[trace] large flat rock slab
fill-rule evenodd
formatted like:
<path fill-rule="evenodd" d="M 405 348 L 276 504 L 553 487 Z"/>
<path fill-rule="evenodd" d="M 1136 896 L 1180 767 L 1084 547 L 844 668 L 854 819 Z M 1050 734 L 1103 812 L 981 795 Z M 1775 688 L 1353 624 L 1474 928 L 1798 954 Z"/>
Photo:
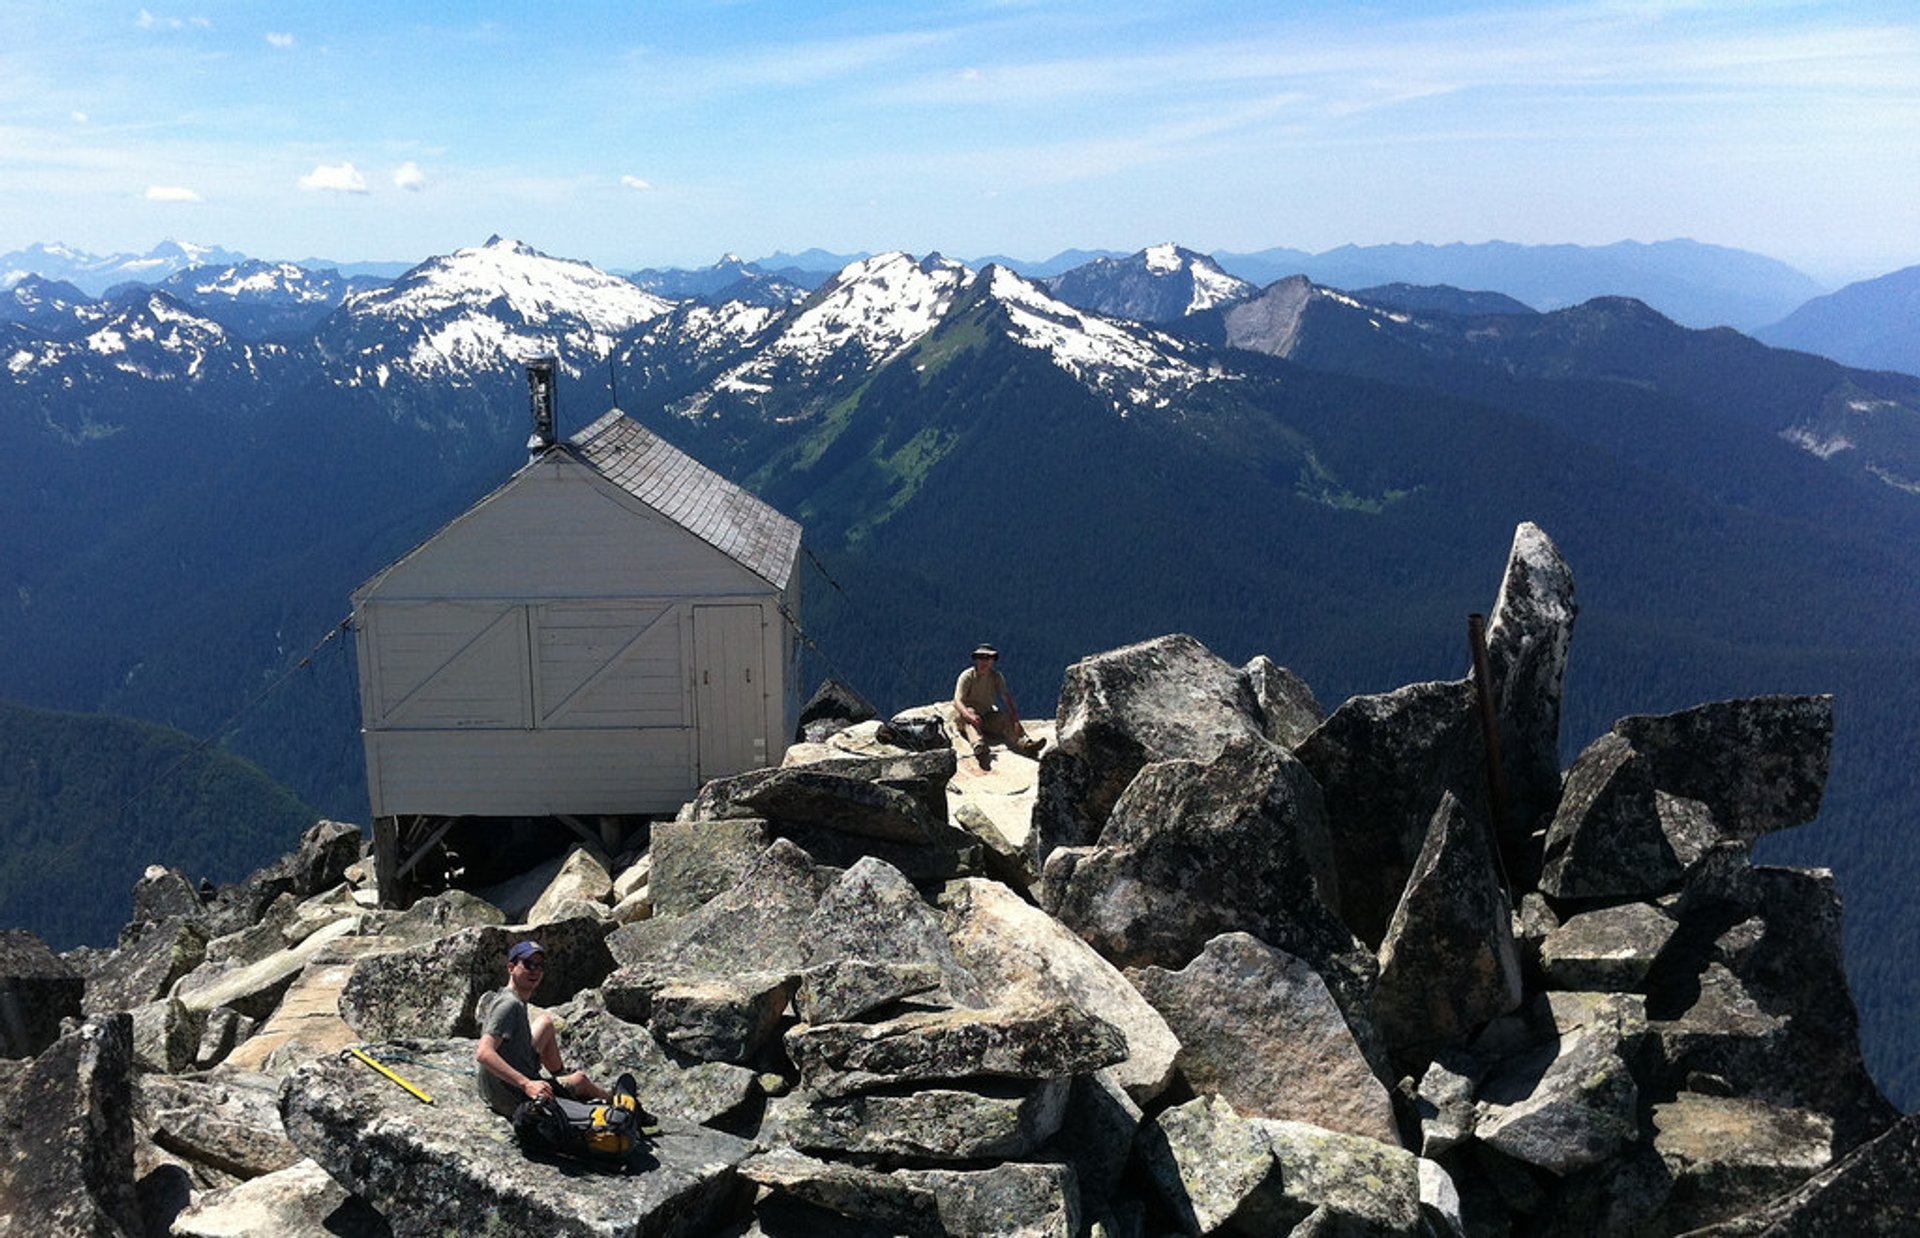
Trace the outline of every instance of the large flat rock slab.
<path fill-rule="evenodd" d="M 649 1148 L 636 1149 L 623 1173 L 597 1171 L 574 1163 L 530 1160 L 515 1143 L 510 1125 L 481 1102 L 472 1083 L 473 1040 L 389 1042 L 368 1051 L 432 1093 L 434 1104 L 423 1104 L 355 1059 L 328 1058 L 309 1063 L 287 1078 L 281 1094 L 282 1119 L 293 1142 L 344 1186 L 388 1218 L 396 1234 L 493 1233 L 614 1236 L 709 1233 L 741 1209 L 736 1168 L 753 1147 L 745 1140 L 668 1118 Z"/>

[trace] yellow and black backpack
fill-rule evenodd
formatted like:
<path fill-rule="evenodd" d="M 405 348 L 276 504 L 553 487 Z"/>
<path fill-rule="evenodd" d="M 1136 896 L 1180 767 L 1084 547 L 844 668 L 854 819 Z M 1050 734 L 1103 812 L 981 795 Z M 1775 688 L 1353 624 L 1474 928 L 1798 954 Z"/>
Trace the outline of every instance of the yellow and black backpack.
<path fill-rule="evenodd" d="M 638 1101 L 636 1082 L 631 1074 L 623 1074 L 616 1082 L 611 1098 L 605 1103 L 580 1101 L 559 1095 L 523 1102 L 511 1119 L 522 1148 L 623 1166 L 653 1120 Z"/>

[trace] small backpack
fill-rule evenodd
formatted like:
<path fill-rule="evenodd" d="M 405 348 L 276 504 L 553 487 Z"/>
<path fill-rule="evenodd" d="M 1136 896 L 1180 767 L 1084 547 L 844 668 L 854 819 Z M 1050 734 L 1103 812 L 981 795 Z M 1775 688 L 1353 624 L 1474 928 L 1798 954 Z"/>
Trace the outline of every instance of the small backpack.
<path fill-rule="evenodd" d="M 622 1166 L 644 1133 L 642 1127 L 652 1119 L 638 1102 L 636 1082 L 631 1074 L 623 1074 L 616 1082 L 611 1098 L 605 1103 L 582 1102 L 557 1095 L 521 1103 L 511 1119 L 522 1148 Z"/>

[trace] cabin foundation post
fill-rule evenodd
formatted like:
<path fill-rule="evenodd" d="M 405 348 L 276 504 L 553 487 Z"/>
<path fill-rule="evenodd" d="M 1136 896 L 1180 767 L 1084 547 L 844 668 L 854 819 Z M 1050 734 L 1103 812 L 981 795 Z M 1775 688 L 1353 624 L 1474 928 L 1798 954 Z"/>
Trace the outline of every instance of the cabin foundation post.
<path fill-rule="evenodd" d="M 374 856 L 379 906 L 384 909 L 403 909 L 403 882 L 400 872 L 400 844 L 398 819 L 393 816 L 381 816 L 374 819 Z"/>

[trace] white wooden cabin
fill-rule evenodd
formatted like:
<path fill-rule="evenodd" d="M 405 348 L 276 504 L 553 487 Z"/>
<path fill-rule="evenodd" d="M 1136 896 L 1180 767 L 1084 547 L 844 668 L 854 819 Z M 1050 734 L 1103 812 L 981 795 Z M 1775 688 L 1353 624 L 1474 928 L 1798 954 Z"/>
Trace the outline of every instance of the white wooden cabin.
<path fill-rule="evenodd" d="M 582 830 L 578 817 L 671 813 L 708 780 L 777 761 L 798 708 L 795 628 L 799 607 L 800 526 L 615 410 L 562 443 L 536 437 L 536 454 L 509 481 L 352 594 L 368 781 L 385 898 L 389 867 L 406 863 L 395 821 L 443 822 L 424 849 L 460 817 L 554 816 Z"/>

